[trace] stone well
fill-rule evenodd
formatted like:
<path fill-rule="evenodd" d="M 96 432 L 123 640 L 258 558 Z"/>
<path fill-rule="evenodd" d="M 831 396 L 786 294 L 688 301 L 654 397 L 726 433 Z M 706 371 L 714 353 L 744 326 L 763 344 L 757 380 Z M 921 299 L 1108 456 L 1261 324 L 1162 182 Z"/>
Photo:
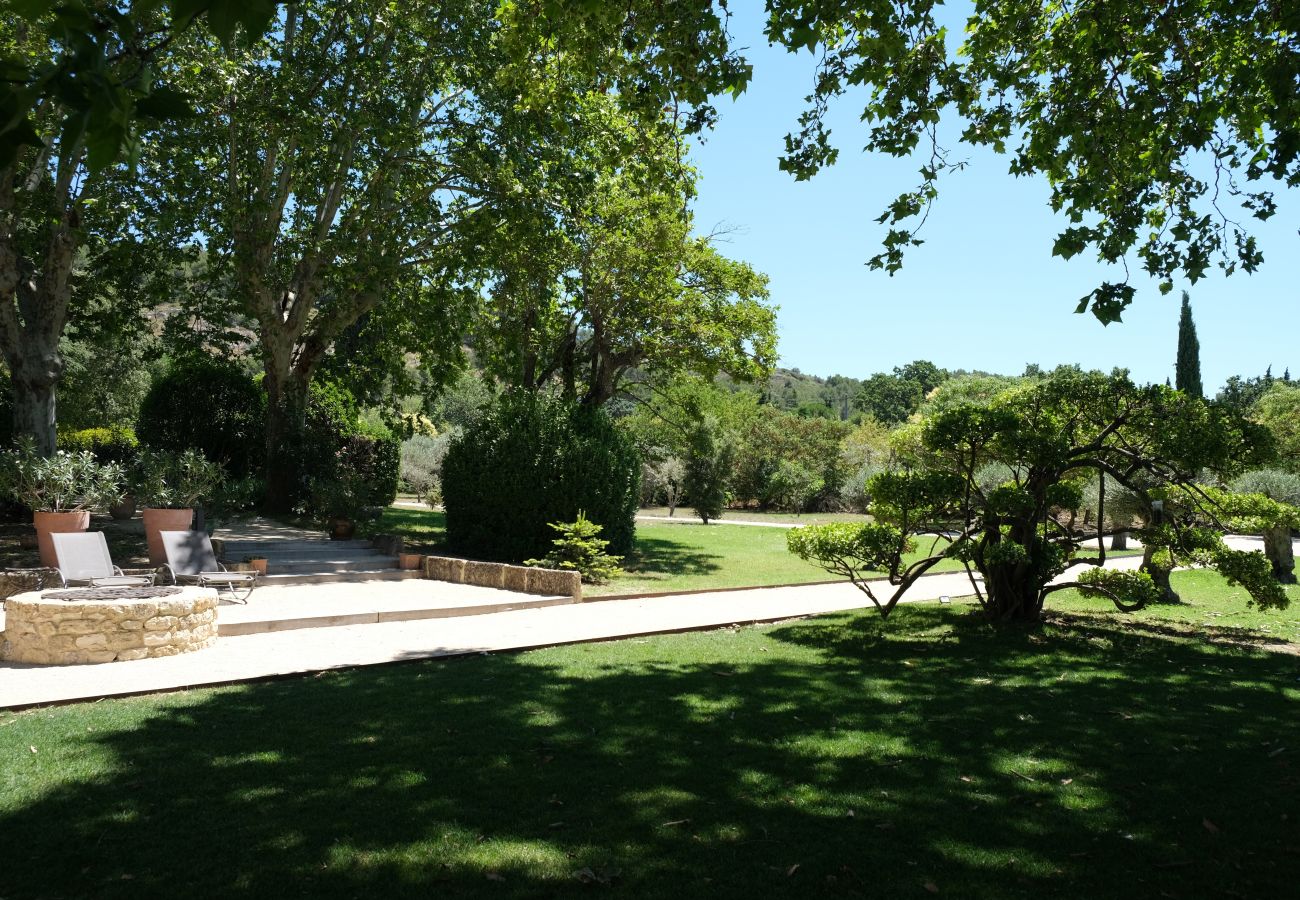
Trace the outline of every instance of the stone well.
<path fill-rule="evenodd" d="M 47 664 L 86 664 L 169 656 L 204 649 L 216 642 L 218 594 L 215 589 L 188 587 L 162 597 L 62 600 L 48 596 L 59 591 L 29 592 L 14 595 L 5 600 L 5 629 L 0 642 L 0 658 L 13 662 Z"/>

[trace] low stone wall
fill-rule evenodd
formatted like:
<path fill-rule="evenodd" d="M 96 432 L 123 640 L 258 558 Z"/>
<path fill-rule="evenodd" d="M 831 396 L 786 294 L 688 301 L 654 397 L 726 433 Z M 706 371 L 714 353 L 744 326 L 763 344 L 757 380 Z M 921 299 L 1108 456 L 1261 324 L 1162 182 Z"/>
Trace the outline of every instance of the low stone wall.
<path fill-rule="evenodd" d="M 184 588 L 180 594 L 156 599 L 72 600 L 43 599 L 38 591 L 9 597 L 5 605 L 5 630 L 0 639 L 0 658 L 14 662 L 44 664 L 86 664 L 169 656 L 204 649 L 217 641 L 217 591 L 209 588 Z"/>
<path fill-rule="evenodd" d="M 578 572 L 520 566 L 469 560 L 453 557 L 425 556 L 423 566 L 424 578 L 547 596 L 570 596 L 578 600 L 582 597 L 581 578 Z"/>

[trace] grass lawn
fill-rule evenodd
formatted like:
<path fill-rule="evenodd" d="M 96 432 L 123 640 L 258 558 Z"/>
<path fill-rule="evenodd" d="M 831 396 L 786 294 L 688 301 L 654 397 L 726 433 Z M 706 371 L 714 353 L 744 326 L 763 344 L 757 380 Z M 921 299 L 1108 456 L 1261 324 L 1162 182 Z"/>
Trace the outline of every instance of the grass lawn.
<path fill-rule="evenodd" d="M 800 525 L 831 522 L 859 522 L 868 520 L 866 516 L 856 513 L 813 513 L 797 514 L 775 511 L 743 510 L 726 510 L 719 522 L 759 522 L 771 524 L 781 524 Z M 645 507 L 638 511 L 638 516 L 667 517 L 669 513 L 668 507 Z M 700 521 L 692 508 L 683 506 L 676 509 L 673 518 L 689 521 Z"/>
<path fill-rule="evenodd" d="M 625 574 L 604 585 L 584 585 L 586 596 L 671 592 L 833 581 L 822 569 L 799 559 L 786 549 L 786 529 L 724 524 L 638 522 L 636 551 L 624 562 Z M 403 534 L 411 552 L 441 553 L 445 534 L 445 513 L 426 509 L 388 507 L 379 521 L 368 526 L 369 532 Z M 960 564 L 947 560 L 932 568 L 932 572 L 959 571 Z M 920 544 L 914 557 L 930 553 L 931 541 Z"/>
<path fill-rule="evenodd" d="M 275 682 L 0 715 L 0 833 L 11 836 L 2 892 L 6 898 L 190 895 L 551 897 L 599 890 L 626 897 L 752 898 L 826 896 L 1008 898 L 1290 896 L 1300 875 L 1300 668 L 1295 657 L 1134 627 L 1159 617 L 1061 615 L 1040 630 L 991 629 L 963 604 L 902 607 L 883 625 L 874 614 L 846 614 L 765 626 L 339 672 Z M 1208 599 L 1201 614 L 1227 601 Z"/>

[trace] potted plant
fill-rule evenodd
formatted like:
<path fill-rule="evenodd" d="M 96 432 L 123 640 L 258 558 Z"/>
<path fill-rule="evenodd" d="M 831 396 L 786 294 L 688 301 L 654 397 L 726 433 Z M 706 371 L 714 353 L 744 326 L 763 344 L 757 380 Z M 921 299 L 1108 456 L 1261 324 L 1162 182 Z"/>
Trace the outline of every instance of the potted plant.
<path fill-rule="evenodd" d="M 125 473 L 121 466 L 113 463 L 101 464 L 89 450 L 76 453 L 59 452 L 45 458 L 36 453 L 33 443 L 28 439 L 4 454 L 3 466 L 7 492 L 33 511 L 41 564 L 52 567 L 57 564 L 50 533 L 87 531 L 91 509 L 104 508 L 120 500 Z"/>
<path fill-rule="evenodd" d="M 266 575 L 268 561 L 265 556 L 255 555 L 245 556 L 244 562 L 249 564 L 254 572 L 260 575 Z"/>
<path fill-rule="evenodd" d="M 191 449 L 179 454 L 166 452 L 144 451 L 139 455 L 134 482 L 134 493 L 142 508 L 150 563 L 156 565 L 166 562 L 159 532 L 189 530 L 194 516 L 194 507 L 200 500 L 210 497 L 222 481 L 224 475 L 221 465 L 209 461 L 200 453 Z"/>
<path fill-rule="evenodd" d="M 332 479 L 313 481 L 312 508 L 324 518 L 330 530 L 330 537 L 334 540 L 347 540 L 353 537 L 358 516 L 365 503 L 368 488 L 364 480 L 355 474 L 344 472 Z"/>

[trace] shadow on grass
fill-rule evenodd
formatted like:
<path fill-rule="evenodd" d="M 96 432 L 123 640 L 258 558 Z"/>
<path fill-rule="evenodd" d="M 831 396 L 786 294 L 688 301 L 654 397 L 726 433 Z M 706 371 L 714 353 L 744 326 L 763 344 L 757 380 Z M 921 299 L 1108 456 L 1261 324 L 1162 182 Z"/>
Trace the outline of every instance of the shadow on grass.
<path fill-rule="evenodd" d="M 0 815 L 7 846 L 5 897 L 223 895 L 544 897 L 597 890 L 628 897 L 917 896 L 1022 897 L 1286 896 L 1300 871 L 1295 817 L 1300 806 L 1295 660 L 1102 628 L 994 631 L 956 609 L 902 608 L 884 627 L 872 616 L 839 616 L 761 629 L 359 670 L 208 693 L 28 715 L 65 721 L 66 775 L 23 806 Z M 6 765 L 48 765 L 24 737 L 5 752 Z"/>
<path fill-rule="evenodd" d="M 658 575 L 687 576 L 707 575 L 719 571 L 724 558 L 720 555 L 691 549 L 669 540 L 638 535 L 634 552 L 623 568 L 630 574 L 645 577 Z"/>

